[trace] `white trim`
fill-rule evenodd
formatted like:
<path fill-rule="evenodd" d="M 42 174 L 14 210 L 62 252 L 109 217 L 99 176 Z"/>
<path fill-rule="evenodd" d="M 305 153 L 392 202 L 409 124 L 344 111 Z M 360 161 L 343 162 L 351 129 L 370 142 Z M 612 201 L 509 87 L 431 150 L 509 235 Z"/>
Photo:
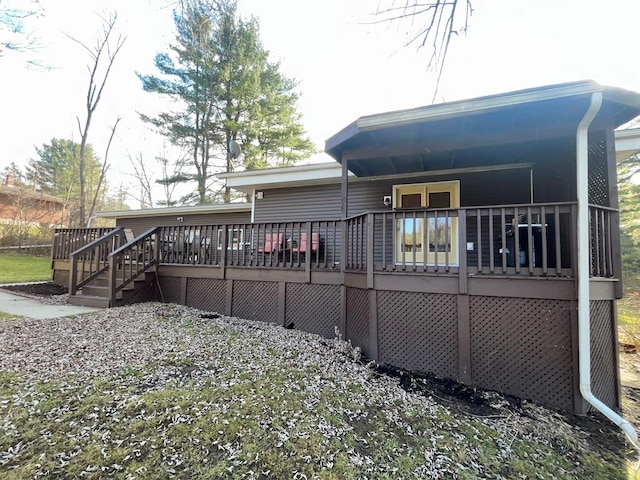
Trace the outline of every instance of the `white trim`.
<path fill-rule="evenodd" d="M 603 87 L 592 81 L 574 83 L 514 92 L 435 105 L 431 105 L 414 109 L 391 112 L 362 117 L 356 121 L 357 128 L 362 131 L 399 126 L 427 120 L 434 120 L 477 114 L 496 109 L 545 100 L 587 94 L 603 90 Z"/>
<path fill-rule="evenodd" d="M 453 194 L 450 200 L 450 208 L 460 208 L 460 180 L 448 180 L 450 181 L 430 182 L 424 182 L 408 184 L 401 184 L 393 185 L 392 190 L 392 203 L 394 210 L 398 208 L 397 203 L 398 193 L 402 194 L 402 190 L 408 193 L 420 193 L 422 198 L 423 207 L 428 208 L 428 196 L 430 192 L 448 192 Z M 459 266 L 459 254 L 460 248 L 458 235 L 459 231 L 458 218 L 449 217 L 449 226 L 452 234 L 450 239 L 451 243 L 451 249 L 449 256 L 451 260 L 448 265 L 454 267 Z M 430 261 L 430 256 L 436 256 L 445 255 L 444 252 L 430 252 L 428 243 L 423 245 L 420 262 L 430 266 L 436 265 L 436 261 Z M 396 265 L 401 265 L 404 263 L 397 258 L 399 245 L 394 246 L 394 261 Z M 393 242 L 399 241 L 397 235 Z M 425 223 L 424 228 L 429 228 Z M 396 221 L 401 221 L 401 219 L 396 219 Z"/>
<path fill-rule="evenodd" d="M 617 161 L 624 160 L 637 153 L 640 152 L 640 128 L 634 128 L 636 129 L 631 129 L 615 131 L 615 137 L 616 157 Z"/>
<path fill-rule="evenodd" d="M 128 218 L 153 217 L 160 216 L 175 216 L 199 214 L 218 213 L 250 212 L 252 208 L 252 204 L 248 203 L 232 203 L 228 204 L 215 204 L 188 206 L 132 210 L 100 212 L 95 215 L 102 218 L 117 218 L 115 219 Z"/>

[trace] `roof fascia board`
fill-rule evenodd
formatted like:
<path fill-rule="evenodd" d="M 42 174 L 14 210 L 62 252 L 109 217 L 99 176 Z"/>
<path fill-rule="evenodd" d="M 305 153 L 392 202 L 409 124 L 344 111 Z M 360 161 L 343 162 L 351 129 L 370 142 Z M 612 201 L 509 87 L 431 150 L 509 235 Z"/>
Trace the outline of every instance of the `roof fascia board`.
<path fill-rule="evenodd" d="M 640 128 L 616 131 L 615 132 L 615 137 L 616 157 L 618 161 L 624 160 L 637 153 L 640 152 Z"/>
<path fill-rule="evenodd" d="M 232 204 L 203 205 L 175 207 L 152 209 L 126 210 L 122 211 L 97 212 L 96 216 L 103 218 L 138 218 L 142 216 L 149 216 L 154 217 L 180 215 L 210 214 L 217 213 L 251 212 L 251 203 L 244 203 Z"/>
<path fill-rule="evenodd" d="M 416 109 L 399 111 L 363 117 L 356 121 L 359 131 L 365 131 L 404 125 L 424 121 L 433 121 L 465 115 L 478 114 L 497 109 L 539 101 L 588 94 L 598 91 L 602 91 L 604 88 L 592 82 L 583 82 L 581 83 L 540 90 L 531 90 L 507 94 L 428 106 Z"/>
<path fill-rule="evenodd" d="M 226 179 L 249 177 L 253 178 L 257 176 L 280 175 L 284 172 L 286 173 L 291 172 L 302 172 L 322 170 L 325 169 L 340 168 L 334 161 L 328 161 L 328 162 L 300 165 L 252 170 L 246 170 L 238 172 L 223 172 L 215 175 L 219 178 Z"/>

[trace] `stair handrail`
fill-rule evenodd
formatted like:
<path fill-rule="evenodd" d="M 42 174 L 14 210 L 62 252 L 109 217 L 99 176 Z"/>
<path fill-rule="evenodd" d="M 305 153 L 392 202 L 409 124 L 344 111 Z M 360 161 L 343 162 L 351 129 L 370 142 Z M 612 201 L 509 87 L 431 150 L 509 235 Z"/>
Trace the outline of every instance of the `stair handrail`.
<path fill-rule="evenodd" d="M 70 258 L 69 295 L 73 296 L 81 287 L 97 277 L 109 268 L 108 259 L 108 253 L 119 247 L 119 239 L 124 238 L 124 231 L 123 227 L 116 227 L 115 229 L 105 234 L 99 238 L 70 253 Z M 85 277 L 85 262 L 83 261 L 82 279 L 78 280 L 78 267 L 79 259 L 85 257 L 90 251 L 95 253 L 90 256 L 89 271 L 89 275 Z M 106 250 L 103 252 L 99 252 L 104 246 Z"/>
<path fill-rule="evenodd" d="M 145 272 L 159 263 L 157 249 L 158 251 L 157 233 L 160 227 L 153 227 L 113 251 L 109 255 L 109 277 L 108 300 L 110 306 L 115 306 L 116 299 L 116 295 L 128 285 Z M 121 277 L 118 276 L 118 272 L 122 273 Z"/>

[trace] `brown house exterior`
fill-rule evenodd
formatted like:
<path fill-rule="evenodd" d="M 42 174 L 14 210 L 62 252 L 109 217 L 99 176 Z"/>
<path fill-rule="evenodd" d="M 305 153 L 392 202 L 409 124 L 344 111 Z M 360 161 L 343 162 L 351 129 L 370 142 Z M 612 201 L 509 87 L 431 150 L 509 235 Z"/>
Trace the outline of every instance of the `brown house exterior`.
<path fill-rule="evenodd" d="M 26 189 L 21 187 L 15 186 L 8 182 L 10 184 L 0 185 L 0 222 L 7 223 L 19 221 L 34 224 L 57 226 L 62 226 L 65 214 L 64 201 L 59 198 Z"/>
<path fill-rule="evenodd" d="M 172 215 L 117 218 L 118 225 L 134 229 L 139 238 L 127 244 L 144 251 L 147 272 L 154 271 L 157 290 L 168 301 L 286 326 L 333 337 L 335 328 L 377 362 L 422 372 L 529 399 L 566 411 L 585 413 L 591 408 L 580 388 L 584 354 L 590 359 L 588 375 L 593 394 L 611 409 L 620 409 L 615 300 L 622 295 L 614 129 L 640 114 L 640 95 L 583 81 L 362 117 L 327 140 L 326 151 L 338 163 L 224 174 L 228 186 L 253 195 L 254 201 L 244 213 L 230 211 L 224 219 Z M 114 257 L 133 258 L 126 245 Z M 589 328 L 585 346 L 585 318 Z"/>

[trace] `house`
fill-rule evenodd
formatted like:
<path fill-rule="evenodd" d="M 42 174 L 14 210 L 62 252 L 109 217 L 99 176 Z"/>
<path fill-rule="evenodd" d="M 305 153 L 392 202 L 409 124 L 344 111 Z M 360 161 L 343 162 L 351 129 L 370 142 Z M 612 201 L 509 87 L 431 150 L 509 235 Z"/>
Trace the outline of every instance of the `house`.
<path fill-rule="evenodd" d="M 361 117 L 327 140 L 326 151 L 335 163 L 223 174 L 228 186 L 252 195 L 254 201 L 241 211 L 218 209 L 215 217 L 198 217 L 200 210 L 150 213 L 110 213 L 119 226 L 108 232 L 60 232 L 52 257 L 54 271 L 69 279 L 71 302 L 96 301 L 92 283 L 108 272 L 107 305 L 122 301 L 126 284 L 144 275 L 148 297 L 334 336 L 334 327 L 376 361 L 530 399 L 568 412 L 585 413 L 594 408 L 594 397 L 609 411 L 620 409 L 615 300 L 622 296 L 616 177 L 615 128 L 640 115 L 640 94 L 585 81 L 551 86 Z M 69 244 L 73 234 L 79 250 L 73 253 L 60 247 Z M 133 240 L 124 237 L 126 227 L 136 230 Z"/>
<path fill-rule="evenodd" d="M 11 231 L 19 230 L 23 235 L 33 226 L 54 227 L 63 225 L 65 214 L 65 205 L 63 199 L 15 185 L 11 176 L 6 176 L 4 183 L 0 187 L 0 223 L 9 226 Z"/>

